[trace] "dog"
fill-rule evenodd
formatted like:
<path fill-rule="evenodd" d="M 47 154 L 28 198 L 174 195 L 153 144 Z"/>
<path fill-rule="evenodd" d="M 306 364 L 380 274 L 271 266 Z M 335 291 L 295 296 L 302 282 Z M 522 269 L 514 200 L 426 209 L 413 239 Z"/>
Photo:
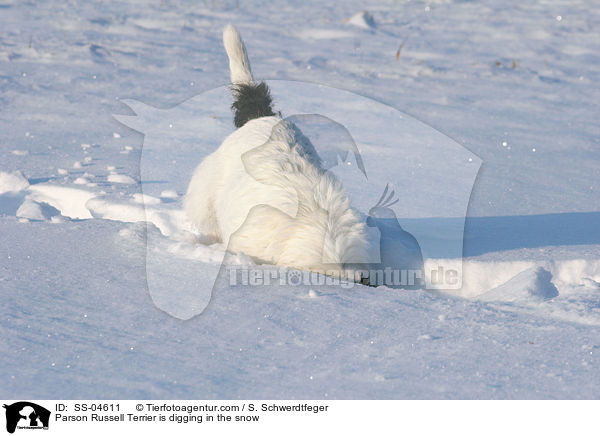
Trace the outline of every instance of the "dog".
<path fill-rule="evenodd" d="M 354 209 L 340 182 L 332 173 L 325 170 L 317 153 L 310 142 L 295 125 L 274 112 L 269 87 L 263 82 L 256 82 L 253 78 L 245 46 L 237 30 L 230 24 L 223 31 L 223 41 L 229 60 L 232 92 L 235 100 L 232 105 L 236 130 L 224 140 L 217 150 L 205 158 L 195 170 L 184 198 L 184 209 L 203 243 L 224 243 L 230 253 L 244 253 L 258 263 L 264 263 L 327 274 L 354 278 L 354 265 L 367 263 L 367 244 L 365 224 Z"/>

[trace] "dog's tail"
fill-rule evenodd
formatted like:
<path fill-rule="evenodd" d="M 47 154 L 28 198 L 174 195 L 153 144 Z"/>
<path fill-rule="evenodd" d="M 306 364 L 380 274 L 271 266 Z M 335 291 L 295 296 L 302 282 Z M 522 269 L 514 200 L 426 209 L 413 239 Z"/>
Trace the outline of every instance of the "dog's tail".
<path fill-rule="evenodd" d="M 235 126 L 239 128 L 251 119 L 275 115 L 272 109 L 272 100 L 269 89 L 264 82 L 256 83 L 253 78 L 245 46 L 236 28 L 229 24 L 225 28 L 223 34 L 223 41 L 229 60 L 230 72 L 233 92 L 235 100 L 231 107 L 235 111 L 234 122 Z"/>
<path fill-rule="evenodd" d="M 245 46 L 236 28 L 233 25 L 229 24 L 225 27 L 223 34 L 223 41 L 229 60 L 231 80 L 232 84 L 236 85 L 243 84 L 250 84 L 254 83 L 248 58 Z"/>

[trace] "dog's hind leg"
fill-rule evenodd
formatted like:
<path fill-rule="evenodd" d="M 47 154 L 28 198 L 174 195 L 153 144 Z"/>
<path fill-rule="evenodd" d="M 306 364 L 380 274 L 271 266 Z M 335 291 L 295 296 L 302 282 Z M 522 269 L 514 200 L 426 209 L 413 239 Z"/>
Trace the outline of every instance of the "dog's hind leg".
<path fill-rule="evenodd" d="M 214 206 L 215 186 L 219 180 L 219 175 L 214 167 L 213 156 L 209 156 L 195 171 L 190 183 L 184 199 L 184 208 L 193 226 L 199 233 L 199 238 L 201 243 L 208 245 L 218 242 L 221 242 L 222 238 L 216 215 Z"/>

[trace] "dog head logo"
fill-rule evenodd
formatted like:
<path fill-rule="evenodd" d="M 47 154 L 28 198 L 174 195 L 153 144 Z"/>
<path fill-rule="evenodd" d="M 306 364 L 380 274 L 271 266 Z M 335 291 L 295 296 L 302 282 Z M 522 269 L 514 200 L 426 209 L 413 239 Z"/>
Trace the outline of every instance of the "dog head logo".
<path fill-rule="evenodd" d="M 462 286 L 462 258 L 464 222 L 471 192 L 482 160 L 450 138 L 421 122 L 389 106 L 349 92 L 314 84 L 274 80 L 268 83 L 277 99 L 277 105 L 289 114 L 315 114 L 310 117 L 303 115 L 291 115 L 283 120 L 292 123 L 310 140 L 325 170 L 332 172 L 342 183 L 376 247 L 369 255 L 368 267 L 416 270 L 413 288 L 458 289 Z M 144 134 L 140 163 L 140 173 L 143 193 L 157 198 L 164 189 L 185 193 L 196 166 L 218 146 L 233 131 L 229 87 L 224 86 L 198 95 L 171 109 L 157 109 L 136 101 L 124 101 L 137 115 L 114 115 L 118 121 Z M 176 201 L 161 205 L 146 205 L 147 229 L 146 270 L 149 293 L 155 306 L 180 319 L 189 319 L 201 313 L 208 305 L 217 279 L 225 267 L 224 261 L 244 262 L 243 257 L 227 255 L 223 248 L 210 242 L 185 248 L 189 240 L 164 225 L 159 219 L 182 205 Z M 240 184 L 257 182 L 256 168 L 249 168 Z M 298 203 L 281 212 L 295 217 Z M 326 131 L 337 133 L 327 137 Z M 402 244 L 389 244 L 393 240 Z M 340 148 L 340 141 L 347 143 Z M 407 282 L 400 276 L 400 283 Z"/>
<path fill-rule="evenodd" d="M 268 83 L 254 81 L 244 43 L 235 27 L 227 25 L 222 38 L 229 59 L 231 86 L 210 90 L 169 110 L 159 110 L 134 101 L 124 101 L 137 115 L 115 117 L 118 121 L 144 134 L 140 168 L 142 191 L 155 199 L 168 183 L 171 191 L 185 193 L 185 218 L 169 221 L 176 211 L 146 207 L 147 236 L 146 273 L 149 290 L 155 305 L 181 320 L 190 318 L 206 309 L 225 259 L 232 263 L 254 261 L 316 272 L 327 271 L 352 274 L 353 265 L 370 270 L 413 270 L 418 276 L 413 286 L 453 290 L 462 287 L 462 251 L 464 223 L 469 197 L 482 160 L 443 134 L 391 107 L 349 92 L 310 83 L 275 80 Z M 377 261 L 371 261 L 366 233 L 367 227 L 378 233 Z M 388 184 L 402 189 L 397 203 L 385 193 L 374 207 L 372 201 Z M 274 108 L 271 91 L 275 97 L 278 109 L 293 116 L 283 119 Z M 198 233 L 201 245 L 184 247 Z M 233 134 L 230 107 L 235 110 Z M 369 277 L 368 284 L 381 284 Z"/>
<path fill-rule="evenodd" d="M 17 428 L 22 429 L 48 429 L 50 416 L 50 411 L 43 407 L 31 402 L 22 401 L 8 405 L 4 405 L 6 417 L 6 428 L 9 433 L 14 433 Z"/>

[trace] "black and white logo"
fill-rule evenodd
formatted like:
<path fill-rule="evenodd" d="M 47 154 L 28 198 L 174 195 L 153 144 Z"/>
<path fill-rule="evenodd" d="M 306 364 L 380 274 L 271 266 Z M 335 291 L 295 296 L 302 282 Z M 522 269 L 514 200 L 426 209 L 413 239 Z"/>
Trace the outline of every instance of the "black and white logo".
<path fill-rule="evenodd" d="M 50 416 L 50 411 L 43 407 L 31 402 L 22 401 L 7 405 L 2 405 L 6 410 L 6 430 L 10 433 L 14 433 L 16 429 L 48 429 Z"/>

